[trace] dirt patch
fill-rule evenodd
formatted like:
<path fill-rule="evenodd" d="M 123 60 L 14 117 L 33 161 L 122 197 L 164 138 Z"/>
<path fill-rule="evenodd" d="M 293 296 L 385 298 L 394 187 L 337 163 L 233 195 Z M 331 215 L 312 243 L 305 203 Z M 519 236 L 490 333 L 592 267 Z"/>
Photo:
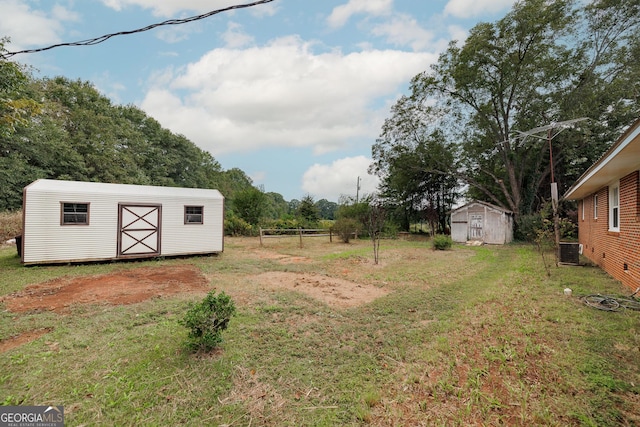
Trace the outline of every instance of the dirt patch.
<path fill-rule="evenodd" d="M 208 280 L 197 267 L 190 265 L 179 265 L 175 266 L 150 268 L 146 267 L 100 275 L 77 277 L 64 277 L 28 286 L 23 290 L 6 296 L 0 299 L 9 311 L 15 312 L 36 311 L 51 311 L 62 313 L 66 311 L 74 304 L 99 304 L 120 305 L 138 303 L 153 297 L 160 297 L 182 293 L 204 292 L 208 291 Z"/>
<path fill-rule="evenodd" d="M 387 294 L 387 290 L 376 286 L 360 284 L 346 280 L 317 274 L 285 272 L 267 272 L 251 277 L 251 280 L 257 282 L 266 289 L 283 288 L 300 292 L 322 301 L 328 305 L 345 308 L 357 306 L 368 303 Z"/>
<path fill-rule="evenodd" d="M 44 335 L 53 329 L 47 328 L 25 332 L 20 334 L 0 341 L 0 353 L 3 353 L 24 344 L 28 343 L 37 339 Z"/>

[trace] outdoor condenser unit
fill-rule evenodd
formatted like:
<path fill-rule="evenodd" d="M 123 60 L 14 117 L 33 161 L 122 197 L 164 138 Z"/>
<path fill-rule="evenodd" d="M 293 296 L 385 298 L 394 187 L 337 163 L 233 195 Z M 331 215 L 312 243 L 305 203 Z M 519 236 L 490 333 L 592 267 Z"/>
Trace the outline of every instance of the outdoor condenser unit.
<path fill-rule="evenodd" d="M 560 242 L 559 251 L 559 262 L 563 264 L 579 265 L 580 244 L 576 242 Z"/>

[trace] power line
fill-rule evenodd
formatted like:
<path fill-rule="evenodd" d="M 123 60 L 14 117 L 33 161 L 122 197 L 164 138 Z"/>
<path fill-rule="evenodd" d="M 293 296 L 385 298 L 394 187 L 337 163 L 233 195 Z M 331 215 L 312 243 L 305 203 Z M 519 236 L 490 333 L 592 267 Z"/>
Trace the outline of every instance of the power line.
<path fill-rule="evenodd" d="M 0 53 L 0 58 L 7 59 L 15 55 L 27 53 L 35 53 L 44 51 L 59 47 L 68 46 L 86 46 L 95 45 L 106 41 L 116 36 L 127 35 L 148 31 L 161 26 L 178 25 L 188 23 L 207 18 L 216 14 L 232 10 L 246 8 L 268 3 L 275 0 L 261 0 L 250 3 L 230 6 L 225 8 L 215 10 L 199 15 L 181 19 L 172 19 L 149 25 L 145 27 L 137 29 L 113 33 L 90 39 L 74 42 L 62 43 L 56 44 L 41 48 L 24 50 L 12 52 Z"/>

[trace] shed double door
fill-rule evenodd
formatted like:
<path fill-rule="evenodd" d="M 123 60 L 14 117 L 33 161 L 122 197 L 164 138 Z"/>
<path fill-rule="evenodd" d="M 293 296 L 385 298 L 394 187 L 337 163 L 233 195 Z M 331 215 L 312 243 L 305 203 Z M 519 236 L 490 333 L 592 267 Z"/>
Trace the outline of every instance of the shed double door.
<path fill-rule="evenodd" d="M 469 236 L 470 240 L 483 240 L 483 215 L 479 214 L 472 214 L 470 217 L 470 231 Z"/>
<path fill-rule="evenodd" d="M 156 204 L 119 204 L 118 229 L 118 257 L 137 256 L 149 256 L 160 255 L 161 233 L 161 215 L 162 205 Z"/>

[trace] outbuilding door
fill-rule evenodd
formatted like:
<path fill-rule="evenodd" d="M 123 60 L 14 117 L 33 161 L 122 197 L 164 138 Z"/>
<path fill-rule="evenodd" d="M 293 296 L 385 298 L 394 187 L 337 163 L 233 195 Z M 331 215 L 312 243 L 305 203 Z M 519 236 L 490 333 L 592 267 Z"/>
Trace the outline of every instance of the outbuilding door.
<path fill-rule="evenodd" d="M 483 215 L 479 214 L 470 214 L 470 240 L 483 240 Z"/>
<path fill-rule="evenodd" d="M 137 256 L 151 256 L 160 254 L 161 216 L 162 205 L 130 204 L 119 204 L 118 230 L 118 257 Z"/>

